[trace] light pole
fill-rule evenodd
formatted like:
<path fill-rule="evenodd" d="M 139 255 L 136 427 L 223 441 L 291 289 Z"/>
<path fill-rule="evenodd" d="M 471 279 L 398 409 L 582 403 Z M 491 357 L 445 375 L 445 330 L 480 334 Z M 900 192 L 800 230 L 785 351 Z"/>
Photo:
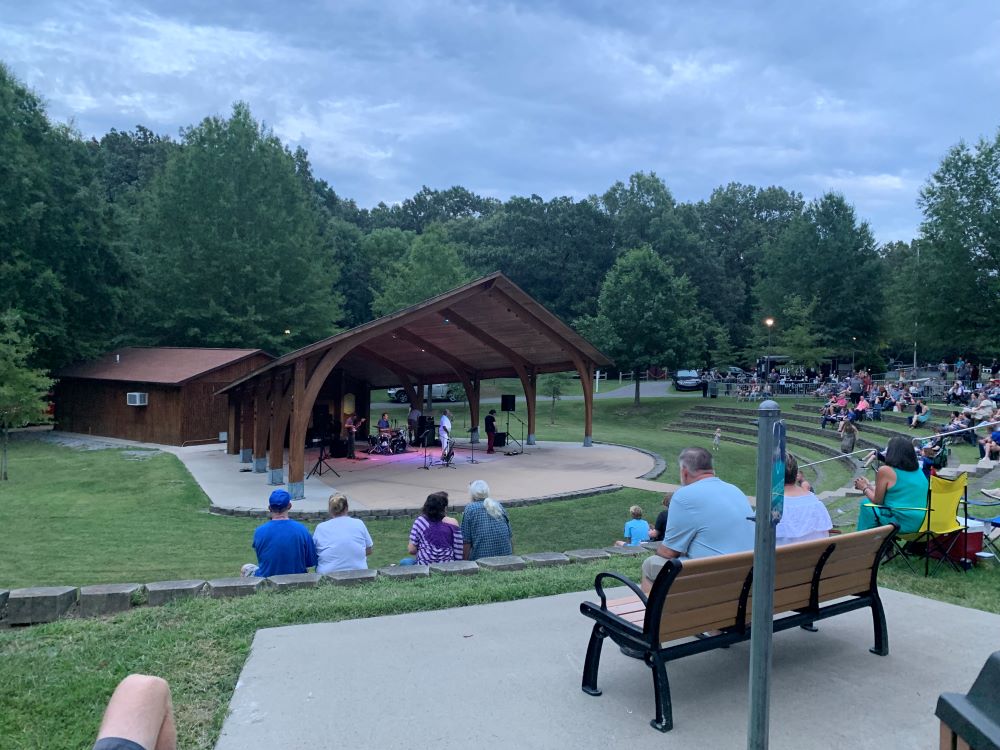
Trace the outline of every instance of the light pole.
<path fill-rule="evenodd" d="M 852 337 L 852 376 L 856 372 L 855 361 L 855 356 L 856 348 L 854 348 L 856 345 L 857 337 Z"/>
<path fill-rule="evenodd" d="M 768 341 L 766 357 L 766 363 L 765 382 L 768 381 L 770 374 L 770 360 L 771 338 L 771 331 L 774 323 L 774 319 L 770 317 L 767 317 L 764 322 L 767 327 L 768 335 Z"/>

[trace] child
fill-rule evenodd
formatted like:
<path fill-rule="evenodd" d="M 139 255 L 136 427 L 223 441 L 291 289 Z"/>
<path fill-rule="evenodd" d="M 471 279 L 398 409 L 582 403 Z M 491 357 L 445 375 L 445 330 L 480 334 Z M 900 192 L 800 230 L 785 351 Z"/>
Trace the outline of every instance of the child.
<path fill-rule="evenodd" d="M 721 435 L 721 428 L 716 428 L 713 439 L 713 450 L 718 451 L 720 447 Z"/>
<path fill-rule="evenodd" d="M 649 523 L 642 519 L 643 511 L 641 507 L 637 505 L 630 506 L 630 512 L 632 519 L 625 524 L 624 529 L 625 541 L 616 541 L 615 546 L 637 546 L 644 542 L 649 541 Z"/>

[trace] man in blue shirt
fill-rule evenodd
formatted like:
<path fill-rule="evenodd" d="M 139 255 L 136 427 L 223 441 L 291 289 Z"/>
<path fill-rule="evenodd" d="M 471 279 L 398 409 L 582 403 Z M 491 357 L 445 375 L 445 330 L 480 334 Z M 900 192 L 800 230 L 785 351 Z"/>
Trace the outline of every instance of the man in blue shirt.
<path fill-rule="evenodd" d="M 258 562 L 256 566 L 252 564 L 244 565 L 241 571 L 242 576 L 267 577 L 277 575 L 306 573 L 307 568 L 317 566 L 317 557 L 312 535 L 305 525 L 288 517 L 291 506 L 291 496 L 285 489 L 277 489 L 272 492 L 269 498 L 269 508 L 271 520 L 257 528 L 254 533 L 252 545 L 256 553 Z"/>
<path fill-rule="evenodd" d="M 752 549 L 754 544 L 754 525 L 749 519 L 753 514 L 747 497 L 737 486 L 724 482 L 715 476 L 711 452 L 703 448 L 694 447 L 683 449 L 679 457 L 681 486 L 672 496 L 666 529 L 656 554 L 644 560 L 642 587 L 648 594 L 653 581 L 667 560 L 678 558 L 690 559 L 734 553 Z"/>

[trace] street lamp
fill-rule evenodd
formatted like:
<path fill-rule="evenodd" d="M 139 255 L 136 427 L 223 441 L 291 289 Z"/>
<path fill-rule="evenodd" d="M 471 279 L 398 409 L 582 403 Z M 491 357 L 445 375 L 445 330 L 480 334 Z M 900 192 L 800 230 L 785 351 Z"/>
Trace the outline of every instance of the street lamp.
<path fill-rule="evenodd" d="M 855 362 L 855 358 L 856 348 L 854 348 L 856 345 L 857 337 L 852 337 L 852 343 L 853 341 L 852 350 L 852 376 L 856 371 Z"/>
<path fill-rule="evenodd" d="M 774 319 L 770 317 L 767 317 L 764 322 L 767 327 L 768 335 L 768 341 L 766 357 L 766 362 L 765 383 L 769 379 L 770 373 L 770 360 L 771 338 L 771 331 L 774 323 Z"/>

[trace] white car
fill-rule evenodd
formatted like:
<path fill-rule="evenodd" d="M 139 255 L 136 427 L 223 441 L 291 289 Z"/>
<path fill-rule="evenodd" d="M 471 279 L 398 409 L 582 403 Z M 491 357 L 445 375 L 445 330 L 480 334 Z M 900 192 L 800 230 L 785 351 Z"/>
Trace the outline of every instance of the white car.
<path fill-rule="evenodd" d="M 431 386 L 432 401 L 447 401 L 454 402 L 458 400 L 458 396 L 452 387 L 448 384 L 435 384 Z M 389 399 L 398 403 L 405 403 L 409 400 L 406 389 L 400 387 L 387 389 L 387 394 Z"/>

